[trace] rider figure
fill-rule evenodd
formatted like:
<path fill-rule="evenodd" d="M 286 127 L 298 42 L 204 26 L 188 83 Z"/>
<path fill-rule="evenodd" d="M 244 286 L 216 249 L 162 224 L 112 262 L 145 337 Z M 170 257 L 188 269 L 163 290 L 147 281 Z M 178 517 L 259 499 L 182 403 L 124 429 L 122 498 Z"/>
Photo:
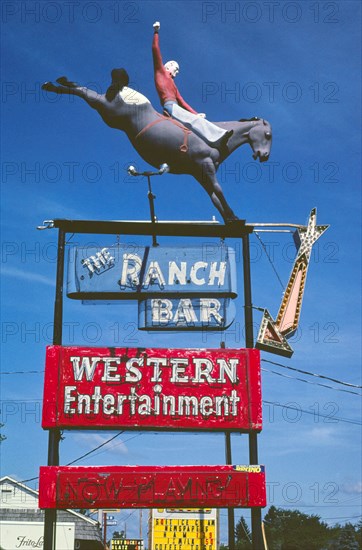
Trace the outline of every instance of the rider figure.
<path fill-rule="evenodd" d="M 179 72 L 179 64 L 175 61 L 169 61 L 163 65 L 159 44 L 159 37 L 158 32 L 160 28 L 160 22 L 153 23 L 154 33 L 152 48 L 155 84 L 160 100 L 165 112 L 173 118 L 179 121 L 198 135 L 212 147 L 223 149 L 234 131 L 228 131 L 217 126 L 205 119 L 205 114 L 196 112 L 182 97 L 178 90 L 174 80 Z"/>

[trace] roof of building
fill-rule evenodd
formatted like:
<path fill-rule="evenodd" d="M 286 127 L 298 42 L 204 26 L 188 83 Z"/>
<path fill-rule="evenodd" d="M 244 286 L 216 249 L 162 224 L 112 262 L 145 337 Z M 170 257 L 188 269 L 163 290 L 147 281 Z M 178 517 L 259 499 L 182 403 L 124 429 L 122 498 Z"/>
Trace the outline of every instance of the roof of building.
<path fill-rule="evenodd" d="M 38 491 L 34 490 L 20 482 L 8 476 L 5 476 L 0 479 L 0 490 L 1 494 L 0 509 L 0 520 L 7 521 L 44 521 L 44 510 L 38 509 Z M 102 542 L 101 534 L 98 522 L 80 513 L 73 510 L 57 510 L 57 520 L 60 522 L 71 522 L 75 524 L 75 539 L 82 540 L 97 541 Z"/>

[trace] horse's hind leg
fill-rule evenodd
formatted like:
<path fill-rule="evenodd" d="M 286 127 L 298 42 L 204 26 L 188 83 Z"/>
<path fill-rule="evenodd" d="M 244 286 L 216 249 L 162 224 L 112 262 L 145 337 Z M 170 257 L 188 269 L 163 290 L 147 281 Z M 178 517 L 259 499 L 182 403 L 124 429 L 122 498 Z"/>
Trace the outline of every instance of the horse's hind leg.
<path fill-rule="evenodd" d="M 58 94 L 75 95 L 83 99 L 93 108 L 97 110 L 100 106 L 102 104 L 101 97 L 98 93 L 86 87 L 83 87 L 73 82 L 68 81 L 67 77 L 60 77 L 57 81 L 62 85 L 56 85 L 51 82 L 47 82 L 42 85 L 42 89 L 48 91 L 53 92 Z"/>
<path fill-rule="evenodd" d="M 195 177 L 201 184 L 209 195 L 214 205 L 222 216 L 225 222 L 233 221 L 238 219 L 230 207 L 225 198 L 221 187 L 216 177 L 215 168 L 212 162 L 202 163 L 201 172 Z"/>
<path fill-rule="evenodd" d="M 67 80 L 69 79 L 65 76 L 63 76 L 56 79 L 56 82 L 61 85 L 70 88 L 75 88 L 80 87 L 80 85 L 74 82 Z"/>

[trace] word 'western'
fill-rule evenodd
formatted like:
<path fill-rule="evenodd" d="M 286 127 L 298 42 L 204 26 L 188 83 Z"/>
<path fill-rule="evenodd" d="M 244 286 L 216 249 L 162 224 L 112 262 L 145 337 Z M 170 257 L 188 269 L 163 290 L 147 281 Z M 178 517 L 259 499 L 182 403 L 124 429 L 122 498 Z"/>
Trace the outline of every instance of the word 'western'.
<path fill-rule="evenodd" d="M 118 382 L 135 383 L 141 381 L 145 372 L 144 367 L 148 367 L 147 372 L 150 377 L 150 382 L 160 383 L 166 378 L 172 383 L 205 383 L 209 384 L 214 383 L 225 384 L 227 379 L 233 384 L 238 383 L 237 370 L 239 363 L 239 358 L 216 358 L 214 363 L 211 359 L 204 357 L 170 357 L 151 357 L 143 355 L 137 357 L 131 357 L 126 360 L 122 357 L 71 356 L 69 359 L 72 366 L 75 381 L 81 381 L 84 377 L 88 381 L 92 381 L 96 375 L 102 373 L 101 382 Z M 215 372 L 218 376 L 212 376 Z"/>

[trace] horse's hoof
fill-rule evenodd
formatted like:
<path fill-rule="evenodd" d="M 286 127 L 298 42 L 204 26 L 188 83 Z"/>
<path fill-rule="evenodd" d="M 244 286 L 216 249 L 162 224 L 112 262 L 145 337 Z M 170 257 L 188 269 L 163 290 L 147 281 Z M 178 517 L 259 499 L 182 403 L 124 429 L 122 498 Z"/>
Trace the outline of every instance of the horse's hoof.
<path fill-rule="evenodd" d="M 62 76 L 58 78 L 57 77 L 56 82 L 61 85 L 68 87 L 73 88 L 77 87 L 77 84 L 68 80 L 69 79 L 65 76 Z"/>
<path fill-rule="evenodd" d="M 42 91 L 43 90 L 50 91 L 55 91 L 55 87 L 53 83 L 48 81 L 41 86 Z"/>

